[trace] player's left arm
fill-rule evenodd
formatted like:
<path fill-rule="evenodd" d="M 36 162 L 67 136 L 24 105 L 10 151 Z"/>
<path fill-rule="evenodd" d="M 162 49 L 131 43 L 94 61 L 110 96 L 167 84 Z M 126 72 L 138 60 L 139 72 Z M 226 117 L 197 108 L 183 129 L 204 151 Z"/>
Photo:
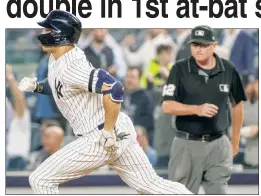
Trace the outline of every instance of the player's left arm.
<path fill-rule="evenodd" d="M 105 116 L 104 129 L 106 131 L 113 131 L 117 120 L 118 115 L 120 111 L 121 105 L 120 101 L 113 100 L 111 97 L 111 94 L 105 94 L 105 92 L 107 92 L 111 91 L 112 87 L 108 86 L 104 84 L 102 86 L 102 93 L 104 93 L 103 98 L 103 104 L 105 112 Z"/>
<path fill-rule="evenodd" d="M 103 104 L 105 112 L 105 115 L 104 128 L 102 132 L 102 135 L 100 139 L 101 144 L 103 145 L 105 150 L 110 151 L 114 151 L 117 149 L 116 142 L 116 136 L 114 130 L 118 115 L 120 111 L 121 103 L 123 101 L 124 91 L 123 85 L 112 76 L 106 71 L 102 69 L 94 70 L 96 69 L 92 70 L 91 76 L 92 75 L 97 77 L 90 77 L 90 84 L 93 82 L 97 83 L 89 86 L 94 87 L 95 87 L 95 89 L 89 88 L 88 90 L 92 92 L 95 91 L 95 93 L 103 94 Z"/>
<path fill-rule="evenodd" d="M 89 92 L 99 94 L 103 94 L 103 104 L 105 112 L 105 117 L 104 128 L 101 141 L 102 139 L 105 147 L 115 146 L 116 142 L 116 137 L 114 132 L 114 128 L 120 111 L 121 103 L 123 100 L 124 92 L 123 85 L 112 76 L 108 72 L 103 69 L 95 69 L 92 67 L 84 66 L 80 65 L 80 66 L 75 65 L 74 67 L 71 66 L 66 69 L 64 73 L 64 79 L 66 83 L 76 88 L 80 88 L 88 91 Z"/>
<path fill-rule="evenodd" d="M 123 102 L 124 90 L 123 85 L 112 76 L 106 71 L 102 69 L 95 69 L 97 70 L 92 70 L 92 72 L 96 72 L 94 78 L 97 81 L 95 85 L 95 90 L 90 88 L 89 91 L 93 92 L 94 91 L 99 94 L 103 94 L 103 104 L 105 112 L 105 116 L 104 129 L 106 131 L 113 131 L 115 126 L 118 115 L 120 111 L 121 105 L 122 100 Z M 90 81 L 89 85 L 92 82 Z"/>

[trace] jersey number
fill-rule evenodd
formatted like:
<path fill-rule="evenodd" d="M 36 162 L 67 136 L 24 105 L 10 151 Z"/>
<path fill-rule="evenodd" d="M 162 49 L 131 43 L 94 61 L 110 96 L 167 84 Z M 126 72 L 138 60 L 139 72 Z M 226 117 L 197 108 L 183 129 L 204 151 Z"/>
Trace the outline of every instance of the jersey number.
<path fill-rule="evenodd" d="M 174 94 L 175 89 L 175 85 L 174 84 L 170 84 L 168 85 L 164 85 L 163 90 L 163 96 L 173 96 Z"/>

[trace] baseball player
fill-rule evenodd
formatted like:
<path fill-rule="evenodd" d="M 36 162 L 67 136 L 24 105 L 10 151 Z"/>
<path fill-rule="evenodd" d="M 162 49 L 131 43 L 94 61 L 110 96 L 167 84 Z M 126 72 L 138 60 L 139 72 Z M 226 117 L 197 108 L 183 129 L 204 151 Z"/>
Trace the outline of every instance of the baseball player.
<path fill-rule="evenodd" d="M 75 134 L 78 138 L 51 156 L 38 167 L 29 177 L 29 181 L 34 193 L 41 194 L 59 194 L 58 185 L 67 181 L 81 177 L 88 174 L 96 169 L 105 165 L 110 165 L 120 176 L 124 182 L 142 194 L 191 194 L 184 185 L 176 182 L 172 182 L 159 177 L 153 169 L 142 149 L 136 141 L 136 134 L 133 124 L 128 116 L 120 112 L 120 108 L 124 93 L 122 84 L 116 80 L 107 72 L 102 69 L 95 69 L 88 61 L 82 50 L 75 46 L 79 38 L 81 31 L 81 22 L 73 15 L 67 12 L 58 10 L 54 10 L 48 14 L 47 18 L 38 24 L 44 28 L 43 32 L 38 37 L 44 51 L 51 53 L 48 66 L 48 78 L 38 83 L 37 78 L 23 78 L 19 85 L 21 91 L 42 93 L 43 94 L 53 94 L 56 104 L 63 115 L 68 121 L 73 129 Z"/>

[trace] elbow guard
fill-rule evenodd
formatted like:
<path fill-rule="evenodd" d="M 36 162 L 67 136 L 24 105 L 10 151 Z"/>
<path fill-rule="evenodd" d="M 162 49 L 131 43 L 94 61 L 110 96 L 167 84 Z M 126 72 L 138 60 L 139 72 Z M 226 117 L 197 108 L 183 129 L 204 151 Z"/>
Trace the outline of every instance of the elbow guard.
<path fill-rule="evenodd" d="M 124 89 L 123 85 L 119 82 L 118 81 L 113 84 L 112 85 L 111 89 L 103 92 L 103 95 L 110 94 L 110 97 L 113 101 L 118 102 L 123 102 L 124 94 Z"/>
<path fill-rule="evenodd" d="M 99 69 L 97 77 L 98 77 L 98 80 L 96 84 L 96 89 L 95 89 L 97 93 L 101 93 L 101 89 L 103 84 L 110 86 L 111 86 L 111 89 L 103 92 L 102 95 L 110 94 L 110 97 L 113 101 L 118 102 L 123 102 L 124 93 L 124 89 L 123 85 L 112 76 L 106 71 L 102 69 Z"/>

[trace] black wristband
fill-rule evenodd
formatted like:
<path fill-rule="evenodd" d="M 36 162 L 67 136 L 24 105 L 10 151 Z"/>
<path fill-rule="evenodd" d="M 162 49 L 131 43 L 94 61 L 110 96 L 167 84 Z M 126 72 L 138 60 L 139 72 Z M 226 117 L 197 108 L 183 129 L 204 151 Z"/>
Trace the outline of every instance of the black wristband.
<path fill-rule="evenodd" d="M 42 83 L 38 83 L 37 81 L 36 86 L 36 87 L 34 91 L 32 92 L 36 92 L 39 93 L 43 91 L 44 84 Z"/>

